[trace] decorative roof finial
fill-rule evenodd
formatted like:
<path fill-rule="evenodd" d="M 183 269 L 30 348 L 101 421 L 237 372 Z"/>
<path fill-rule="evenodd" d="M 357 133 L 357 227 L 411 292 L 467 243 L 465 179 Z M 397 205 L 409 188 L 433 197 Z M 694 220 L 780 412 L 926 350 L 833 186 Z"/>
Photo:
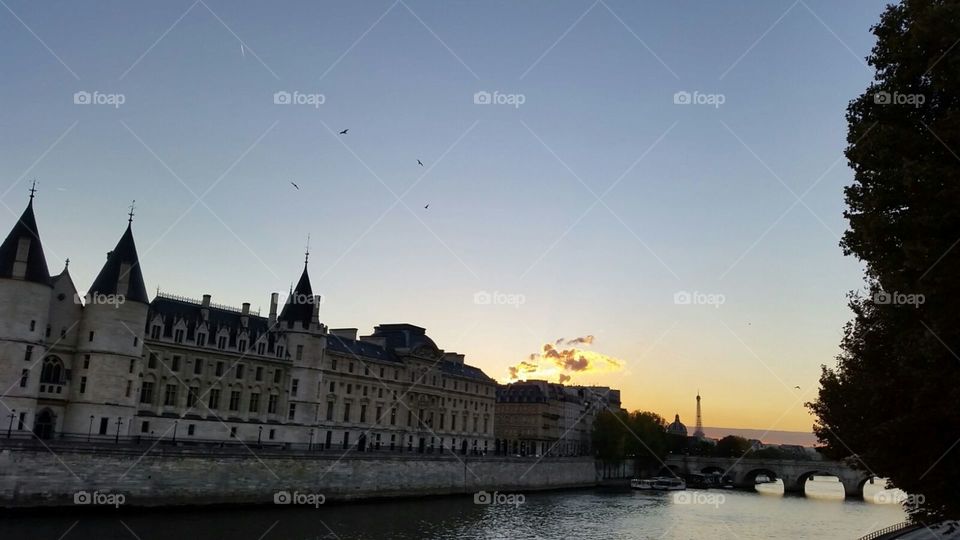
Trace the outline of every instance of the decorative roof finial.
<path fill-rule="evenodd" d="M 305 266 L 307 265 L 309 257 L 310 245 L 310 234 L 308 233 L 307 237 L 305 255 Z"/>
<path fill-rule="evenodd" d="M 33 200 L 35 195 L 37 182 L 34 178 L 30 191 L 30 198 L 31 202 Z"/>
<path fill-rule="evenodd" d="M 70 260 L 71 259 L 67 258 L 65 260 L 65 269 L 67 269 L 69 268 Z"/>
<path fill-rule="evenodd" d="M 132 224 L 132 220 L 134 216 L 135 204 L 135 199 L 134 199 L 129 207 L 128 220 L 128 224 Z"/>

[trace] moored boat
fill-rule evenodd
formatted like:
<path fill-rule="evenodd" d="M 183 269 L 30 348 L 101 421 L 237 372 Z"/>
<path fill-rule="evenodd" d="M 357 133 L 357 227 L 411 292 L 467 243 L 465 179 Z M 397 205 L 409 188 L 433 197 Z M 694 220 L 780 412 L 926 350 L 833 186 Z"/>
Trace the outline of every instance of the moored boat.
<path fill-rule="evenodd" d="M 631 488 L 640 490 L 661 491 L 677 491 L 686 489 L 686 482 L 682 479 L 674 477 L 656 477 L 645 479 L 631 479 Z"/>

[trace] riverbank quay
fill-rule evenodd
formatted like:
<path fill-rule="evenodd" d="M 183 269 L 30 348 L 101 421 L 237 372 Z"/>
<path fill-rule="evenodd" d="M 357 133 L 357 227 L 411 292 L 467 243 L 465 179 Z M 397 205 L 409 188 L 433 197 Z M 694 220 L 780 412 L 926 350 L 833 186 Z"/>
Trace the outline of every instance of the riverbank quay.
<path fill-rule="evenodd" d="M 159 506 L 191 506 L 244 504 L 319 505 L 334 501 L 458 494 L 473 494 L 480 504 L 527 491 L 596 486 L 598 479 L 598 468 L 592 457 L 540 458 L 405 452 L 359 452 L 354 449 L 292 449 L 251 445 L 193 446 L 174 444 L 122 444 L 46 441 L 41 446 L 34 441 L 0 439 L 0 508 L 95 505 L 144 507 Z"/>

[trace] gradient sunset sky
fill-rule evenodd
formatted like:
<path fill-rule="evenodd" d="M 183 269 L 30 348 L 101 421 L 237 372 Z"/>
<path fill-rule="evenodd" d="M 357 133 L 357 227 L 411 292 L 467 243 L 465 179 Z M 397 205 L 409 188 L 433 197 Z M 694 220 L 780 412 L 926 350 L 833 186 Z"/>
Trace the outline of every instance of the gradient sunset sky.
<path fill-rule="evenodd" d="M 267 312 L 270 292 L 285 292 L 301 273 L 306 235 L 311 234 L 310 270 L 315 292 L 324 296 L 320 319 L 332 327 L 358 327 L 362 335 L 384 321 L 423 325 L 441 348 L 458 351 L 497 380 L 548 342 L 594 335 L 588 350 L 618 360 L 597 372 L 567 372 L 573 383 L 620 387 L 625 405 L 694 423 L 694 395 L 701 391 L 706 426 L 809 431 L 812 421 L 802 402 L 814 399 L 820 364 L 833 364 L 848 312 L 844 294 L 862 286 L 860 263 L 841 254 L 843 188 L 853 177 L 844 160 L 846 103 L 866 87 L 873 73 L 864 63 L 884 1 L 766 0 L 720 2 L 508 1 L 239 2 L 216 0 L 141 3 L 3 0 L 0 7 L 0 179 L 0 226 L 8 230 L 26 203 L 29 182 L 38 178 L 37 217 L 51 272 L 60 272 L 67 257 L 76 285 L 85 291 L 125 226 L 130 200 L 137 199 L 134 227 L 147 288 L 234 305 L 247 301 Z M 275 92 L 322 96 L 323 104 L 276 104 Z M 75 104 L 75 92 L 88 92 L 103 104 Z M 476 92 L 487 92 L 504 103 L 475 104 Z M 683 292 L 692 293 L 690 305 L 674 301 Z"/>

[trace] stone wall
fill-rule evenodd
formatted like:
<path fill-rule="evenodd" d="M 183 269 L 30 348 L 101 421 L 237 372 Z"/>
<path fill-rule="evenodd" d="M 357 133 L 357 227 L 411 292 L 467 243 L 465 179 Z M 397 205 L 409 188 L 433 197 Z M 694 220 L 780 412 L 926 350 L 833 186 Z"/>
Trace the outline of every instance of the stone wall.
<path fill-rule="evenodd" d="M 145 448 L 73 445 L 53 447 L 49 450 L 15 445 L 0 447 L 0 507 L 12 507 L 73 505 L 77 493 L 122 494 L 123 505 L 134 506 L 273 503 L 277 493 L 320 494 L 327 501 L 388 497 L 475 493 L 481 491 L 515 492 L 533 490 L 591 486 L 597 483 L 597 471 L 593 458 L 558 458 L 541 460 L 500 457 L 406 455 L 366 453 L 351 453 L 344 457 L 340 452 L 306 454 L 287 451 L 253 451 L 242 448 L 227 449 L 159 447 L 144 455 Z"/>

